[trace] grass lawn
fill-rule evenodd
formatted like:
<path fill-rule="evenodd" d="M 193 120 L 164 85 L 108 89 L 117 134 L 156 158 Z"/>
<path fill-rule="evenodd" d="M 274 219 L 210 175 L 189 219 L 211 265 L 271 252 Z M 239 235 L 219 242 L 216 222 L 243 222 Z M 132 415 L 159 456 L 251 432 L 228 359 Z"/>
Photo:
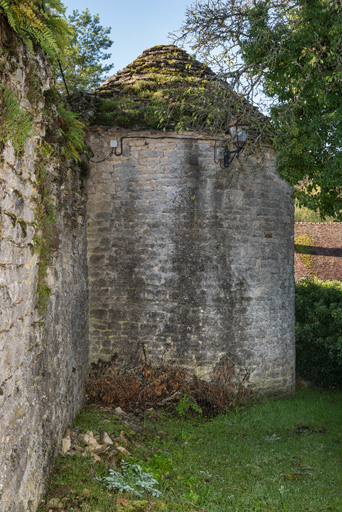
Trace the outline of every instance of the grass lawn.
<path fill-rule="evenodd" d="M 82 432 L 91 430 L 96 436 L 103 429 L 114 439 L 123 431 L 129 443 L 127 447 L 132 456 L 126 462 L 139 464 L 144 472 L 149 472 L 158 480 L 162 498 L 155 498 L 149 494 L 139 497 L 107 488 L 97 479 L 107 476 L 112 463 L 102 457 L 97 463 L 91 456 L 69 455 L 59 456 L 46 499 L 39 510 L 45 512 L 51 510 L 51 499 L 62 499 L 59 510 L 79 510 L 93 512 L 121 511 L 136 512 L 178 511 L 239 512 L 329 512 L 342 512 L 342 392 L 304 389 L 298 391 L 296 398 L 260 403 L 208 420 L 193 417 L 183 418 L 176 414 L 151 413 L 139 420 L 135 419 L 143 428 L 143 433 L 137 433 L 128 426 L 130 418 L 124 422 L 110 411 L 87 407 L 78 415 L 74 425 Z"/>

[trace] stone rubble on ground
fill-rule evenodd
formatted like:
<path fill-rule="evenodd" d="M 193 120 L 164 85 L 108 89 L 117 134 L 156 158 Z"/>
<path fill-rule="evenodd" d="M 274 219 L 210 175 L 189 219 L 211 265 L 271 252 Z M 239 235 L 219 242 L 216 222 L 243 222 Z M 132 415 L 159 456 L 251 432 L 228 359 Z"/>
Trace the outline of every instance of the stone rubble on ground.
<path fill-rule="evenodd" d="M 62 439 L 62 452 L 63 454 L 67 453 L 70 449 L 71 445 L 71 441 L 70 436 L 66 436 L 66 437 Z"/>
<path fill-rule="evenodd" d="M 78 429 L 68 429 L 62 441 L 61 452 L 64 455 L 69 455 L 73 456 L 77 454 L 85 457 L 90 455 L 93 458 L 94 462 L 101 462 L 103 455 L 106 460 L 114 464 L 116 463 L 116 458 L 120 453 L 127 457 L 131 456 L 130 452 L 127 449 L 130 443 L 125 434 L 121 429 L 119 436 L 113 441 L 107 432 L 103 431 L 99 435 L 95 435 L 91 430 L 81 434 Z M 116 408 L 120 410 L 120 415 L 127 415 L 121 408 Z"/>
<path fill-rule="evenodd" d="M 115 444 L 113 442 L 107 433 L 103 431 L 100 435 L 100 443 L 102 444 L 111 445 Z"/>
<path fill-rule="evenodd" d="M 131 455 L 129 451 L 125 448 L 121 446 L 116 443 L 116 449 L 120 452 L 124 454 L 125 456 L 130 457 Z"/>
<path fill-rule="evenodd" d="M 118 439 L 121 444 L 123 444 L 128 445 L 129 443 L 123 431 L 120 431 L 120 434 Z"/>

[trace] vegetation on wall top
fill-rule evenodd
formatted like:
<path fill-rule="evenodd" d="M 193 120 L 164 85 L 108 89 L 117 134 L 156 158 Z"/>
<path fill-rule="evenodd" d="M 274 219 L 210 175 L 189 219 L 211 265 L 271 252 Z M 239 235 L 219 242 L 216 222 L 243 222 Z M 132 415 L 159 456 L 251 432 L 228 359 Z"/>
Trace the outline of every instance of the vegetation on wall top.
<path fill-rule="evenodd" d="M 178 131 L 189 130 L 214 134 L 225 132 L 230 122 L 238 117 L 249 121 L 254 142 L 264 142 L 268 132 L 267 119 L 263 115 L 241 96 L 233 92 L 226 82 L 221 81 L 210 68 L 194 59 L 183 50 L 173 45 L 161 45 L 149 49 L 129 65 L 95 90 L 101 99 L 100 106 L 93 122 L 94 124 L 115 125 L 127 128 L 147 128 Z"/>

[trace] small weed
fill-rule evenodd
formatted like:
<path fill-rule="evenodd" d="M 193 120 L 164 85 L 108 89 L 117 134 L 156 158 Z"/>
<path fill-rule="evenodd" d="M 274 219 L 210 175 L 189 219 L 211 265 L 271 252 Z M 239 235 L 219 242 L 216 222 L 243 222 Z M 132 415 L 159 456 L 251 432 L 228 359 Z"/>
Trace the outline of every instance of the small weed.
<path fill-rule="evenodd" d="M 184 394 L 184 395 L 180 400 L 176 407 L 176 411 L 178 415 L 182 418 L 184 418 L 191 414 L 197 416 L 201 415 L 202 414 L 202 410 L 198 405 L 198 404 L 191 399 L 187 394 Z"/>
<path fill-rule="evenodd" d="M 121 463 L 122 473 L 109 469 L 110 476 L 101 478 L 103 483 L 109 489 L 113 488 L 117 489 L 121 492 L 131 493 L 136 496 L 142 497 L 145 492 L 155 497 L 161 497 L 162 493 L 156 489 L 158 482 L 151 473 L 144 472 L 139 464 L 132 464 L 122 461 Z"/>

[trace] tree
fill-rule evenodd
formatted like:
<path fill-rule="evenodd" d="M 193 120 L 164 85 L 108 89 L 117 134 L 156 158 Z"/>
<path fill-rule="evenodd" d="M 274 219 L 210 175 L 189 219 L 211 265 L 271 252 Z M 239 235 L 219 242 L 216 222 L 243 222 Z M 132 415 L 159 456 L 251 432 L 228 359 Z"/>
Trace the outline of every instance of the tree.
<path fill-rule="evenodd" d="M 68 17 L 69 26 L 71 33 L 68 46 L 65 51 L 62 66 L 64 77 L 69 91 L 90 91 L 96 87 L 106 79 L 106 74 L 113 68 L 113 64 L 103 64 L 102 61 L 109 59 L 111 54 L 104 52 L 111 47 L 113 43 L 109 36 L 111 29 L 102 27 L 99 18 L 98 14 L 92 15 L 87 8 L 81 13 L 74 11 L 72 15 Z M 58 67 L 56 71 L 58 88 L 61 92 L 65 92 L 62 76 Z"/>
<path fill-rule="evenodd" d="M 259 99 L 261 90 L 269 101 L 268 110 L 274 130 L 274 144 L 278 158 L 278 168 L 281 175 L 293 185 L 301 185 L 295 189 L 295 195 L 301 204 L 320 211 L 322 216 L 333 215 L 338 220 L 342 220 L 342 18 L 342 0 L 210 0 L 205 3 L 198 1 L 188 9 L 179 40 L 190 42 L 193 49 L 210 63 L 218 66 L 222 74 L 231 86 L 243 93 L 252 100 Z"/>

